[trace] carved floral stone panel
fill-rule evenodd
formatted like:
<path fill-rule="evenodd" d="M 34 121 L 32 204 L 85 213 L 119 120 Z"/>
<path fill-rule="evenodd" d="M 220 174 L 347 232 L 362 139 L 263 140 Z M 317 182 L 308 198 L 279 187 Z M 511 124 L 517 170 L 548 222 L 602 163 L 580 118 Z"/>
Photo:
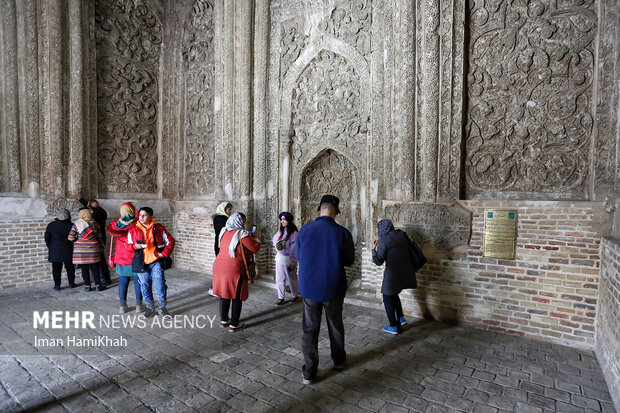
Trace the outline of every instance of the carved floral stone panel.
<path fill-rule="evenodd" d="M 468 244 L 471 233 L 471 213 L 457 204 L 451 203 L 400 203 L 396 204 L 389 204 L 384 207 L 383 216 L 393 221 L 396 227 L 404 229 L 420 246 L 424 243 L 429 242 L 441 251 L 448 252 L 459 246 Z"/>
<path fill-rule="evenodd" d="M 185 121 L 184 125 L 185 133 L 185 194 L 195 194 L 202 195 L 214 193 L 214 181 L 215 157 L 214 153 L 215 141 L 214 114 L 214 32 L 213 17 L 214 13 L 212 1 L 198 0 L 194 5 L 185 27 L 182 52 L 183 66 L 185 81 Z"/>
<path fill-rule="evenodd" d="M 100 178 L 99 189 L 105 192 L 135 192 L 152 193 L 157 191 L 157 135 L 159 58 L 162 41 L 162 27 L 144 0 L 126 0 L 120 1 L 102 0 L 96 2 L 95 12 L 97 56 L 98 162 Z"/>
<path fill-rule="evenodd" d="M 335 6 L 329 6 L 323 16 L 317 21 L 315 17 L 310 19 L 306 17 L 308 13 L 285 20 L 281 23 L 280 52 L 280 75 L 282 80 L 289 69 L 310 42 L 312 37 L 326 36 L 346 42 L 367 58 L 370 54 L 371 27 L 372 21 L 372 5 L 370 0 L 350 0 L 338 2 Z M 284 3 L 290 11 L 313 10 L 315 13 L 325 6 L 320 2 L 289 2 Z"/>
<path fill-rule="evenodd" d="M 363 115 L 361 110 L 360 81 L 359 74 L 344 57 L 330 51 L 322 50 L 319 54 L 305 69 L 299 76 L 297 85 L 293 92 L 292 124 L 295 131 L 292 147 L 292 160 L 297 165 L 303 165 L 314 155 L 316 150 L 326 143 L 331 145 L 335 143 L 342 147 L 349 148 L 356 153 L 364 154 L 366 138 L 368 131 L 368 117 Z"/>
<path fill-rule="evenodd" d="M 493 191 L 523 192 L 565 196 L 582 196 L 588 175 L 588 155 L 590 148 L 593 123 L 592 113 L 593 43 L 597 28 L 597 19 L 592 0 L 578 1 L 544 1 L 514 2 L 470 0 L 470 49 L 468 81 L 469 116 L 466 134 L 466 179 L 468 196 Z"/>

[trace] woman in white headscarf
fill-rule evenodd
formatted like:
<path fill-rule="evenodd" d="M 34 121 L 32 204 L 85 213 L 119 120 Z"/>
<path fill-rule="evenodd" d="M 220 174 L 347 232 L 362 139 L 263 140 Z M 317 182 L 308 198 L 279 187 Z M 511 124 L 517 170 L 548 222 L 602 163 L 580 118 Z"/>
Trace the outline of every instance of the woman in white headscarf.
<path fill-rule="evenodd" d="M 253 255 L 260 250 L 259 233 L 252 234 L 245 230 L 246 218 L 244 214 L 235 213 L 227 220 L 225 228 L 220 232 L 219 239 L 220 251 L 215 260 L 213 267 L 213 293 L 220 297 L 221 327 L 228 327 L 231 332 L 244 328 L 244 324 L 239 322 L 242 304 L 248 297 L 248 282 L 244 257 L 247 262 L 251 261 Z M 231 310 L 230 318 L 228 310 Z"/>

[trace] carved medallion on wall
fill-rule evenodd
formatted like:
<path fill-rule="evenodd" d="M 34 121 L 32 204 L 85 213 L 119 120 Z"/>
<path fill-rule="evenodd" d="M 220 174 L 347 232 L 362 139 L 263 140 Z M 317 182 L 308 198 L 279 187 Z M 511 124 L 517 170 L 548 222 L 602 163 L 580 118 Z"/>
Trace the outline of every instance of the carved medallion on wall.
<path fill-rule="evenodd" d="M 196 194 L 200 195 L 211 194 L 214 189 L 214 92 L 214 57 L 213 40 L 214 36 L 213 15 L 213 3 L 206 0 L 198 0 L 194 5 L 185 27 L 182 53 L 185 82 L 185 121 L 184 125 L 185 135 L 185 194 Z"/>
<path fill-rule="evenodd" d="M 280 78 L 283 79 L 291 66 L 309 44 L 312 37 L 329 37 L 341 40 L 354 48 L 367 59 L 370 54 L 371 26 L 372 22 L 372 6 L 370 0 L 350 0 L 348 1 L 340 1 L 336 6 L 326 6 L 321 1 L 314 4 L 290 1 L 281 3 L 293 14 L 304 13 L 281 23 L 280 35 Z M 326 9 L 324 16 L 317 18 L 316 14 L 311 18 L 307 17 L 309 8 L 317 12 L 322 9 Z"/>
<path fill-rule="evenodd" d="M 467 129 L 466 166 L 467 189 L 470 195 L 482 194 L 489 191 L 508 191 L 583 196 L 588 170 L 588 155 L 590 148 L 593 122 L 592 115 L 593 41 L 595 37 L 597 20 L 592 0 L 575 3 L 564 1 L 553 2 L 533 0 L 528 2 L 492 2 L 470 1 L 470 65 L 468 77 L 469 117 Z"/>
<path fill-rule="evenodd" d="M 368 117 L 361 113 L 360 78 L 358 73 L 344 57 L 323 49 L 315 59 L 311 61 L 298 78 L 297 85 L 293 91 L 292 102 L 292 125 L 295 131 L 292 147 L 292 158 L 296 165 L 305 164 L 316 152 L 316 148 L 336 144 L 340 147 L 348 148 L 355 153 L 365 154 L 365 144 L 368 131 Z"/>
<path fill-rule="evenodd" d="M 120 1 L 102 0 L 96 2 L 95 16 L 96 26 L 97 69 L 98 147 L 99 190 L 106 192 L 135 192 L 152 193 L 157 191 L 157 135 L 159 58 L 162 40 L 162 28 L 144 0 L 126 0 Z"/>
<path fill-rule="evenodd" d="M 389 203 L 384 206 L 383 217 L 392 220 L 395 226 L 406 231 L 414 241 L 420 245 L 428 242 L 438 249 L 444 252 L 453 251 L 456 247 L 468 244 L 471 234 L 471 213 L 459 205 L 452 203 Z"/>

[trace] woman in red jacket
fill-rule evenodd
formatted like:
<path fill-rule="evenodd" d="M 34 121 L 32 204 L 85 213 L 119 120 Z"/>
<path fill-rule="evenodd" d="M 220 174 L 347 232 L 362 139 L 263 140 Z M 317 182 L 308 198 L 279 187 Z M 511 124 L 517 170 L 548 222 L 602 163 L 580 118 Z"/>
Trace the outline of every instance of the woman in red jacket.
<path fill-rule="evenodd" d="M 239 323 L 242 304 L 248 297 L 248 281 L 243 256 L 244 254 L 246 262 L 251 260 L 253 254 L 259 251 L 260 245 L 258 232 L 252 236 L 246 229 L 246 218 L 244 214 L 235 213 L 227 220 L 225 228 L 220 233 L 219 243 L 220 251 L 215 260 L 213 267 L 213 293 L 220 297 L 220 309 L 221 317 L 220 326 L 229 327 L 229 331 L 233 332 L 244 327 L 244 323 Z M 229 311 L 232 300 L 232 307 L 231 315 L 229 318 Z"/>
<path fill-rule="evenodd" d="M 127 234 L 135 225 L 137 219 L 135 206 L 128 202 L 121 205 L 120 210 L 120 218 L 116 221 L 110 222 L 107 227 L 107 231 L 111 234 L 112 238 L 111 243 L 117 238 L 115 253 L 112 259 L 115 266 L 116 272 L 119 277 L 119 285 L 120 313 L 127 313 L 129 309 L 126 303 L 128 287 L 131 278 L 133 277 L 133 281 L 136 299 L 136 312 L 140 312 L 144 311 L 142 299 L 141 289 L 137 275 L 132 270 L 132 261 L 134 254 L 134 250 L 131 245 L 127 244 Z"/>

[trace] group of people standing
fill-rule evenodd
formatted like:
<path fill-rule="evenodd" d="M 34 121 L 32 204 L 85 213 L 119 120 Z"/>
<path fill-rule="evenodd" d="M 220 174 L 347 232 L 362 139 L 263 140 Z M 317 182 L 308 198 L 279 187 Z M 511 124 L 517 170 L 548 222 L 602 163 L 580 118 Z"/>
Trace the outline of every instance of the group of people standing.
<path fill-rule="evenodd" d="M 298 229 L 290 212 L 283 211 L 278 215 L 279 229 L 271 239 L 276 253 L 275 259 L 277 296 L 276 306 L 302 301 L 302 349 L 304 360 L 302 379 L 304 384 L 311 384 L 317 376 L 319 359 L 318 342 L 322 314 L 325 309 L 334 370 L 344 369 L 346 357 L 344 341 L 345 333 L 342 314 L 347 285 L 345 267 L 354 264 L 355 248 L 351 232 L 336 222 L 340 201 L 335 195 L 323 195 L 317 209 L 319 217 Z M 120 218 L 107 225 L 107 231 L 117 240 L 115 255 L 110 254 L 110 265 L 114 264 L 119 278 L 120 313 L 129 311 L 126 301 L 128 287 L 132 276 L 136 298 L 136 311 L 146 311 L 145 316 L 150 317 L 156 314 L 152 290 L 154 285 L 158 298 L 159 314 L 166 317 L 167 289 L 161 260 L 172 253 L 175 241 L 165 227 L 153 221 L 153 209 L 143 206 L 136 218 L 136 208 L 130 203 L 124 203 L 120 210 Z M 232 204 L 225 202 L 218 205 L 213 221 L 215 236 L 212 288 L 208 292 L 220 299 L 220 325 L 234 332 L 246 327 L 240 321 L 243 301 L 247 300 L 249 293 L 248 284 L 253 275 L 254 256 L 261 248 L 260 235 L 255 226 L 248 232 L 246 216 L 242 213 L 232 213 Z M 80 210 L 78 222 L 71 224 L 69 211 L 63 210 L 49 226 L 45 236 L 50 252 L 49 258 L 53 265 L 55 289 L 60 289 L 60 272 L 64 263 L 71 287 L 75 287 L 73 264 L 80 265 L 87 290 L 91 291 L 89 271 L 93 273 L 97 291 L 102 288 L 98 263 L 103 259 L 101 225 L 93 215 L 98 205 L 93 199 L 86 208 Z M 391 221 L 385 219 L 378 222 L 378 239 L 373 242 L 372 259 L 376 265 L 386 264 L 381 290 L 389 323 L 382 330 L 391 334 L 398 334 L 402 325 L 406 323 L 398 294 L 404 289 L 417 288 L 415 273 L 426 261 L 419 248 L 403 231 L 395 229 Z M 288 302 L 285 298 L 287 281 L 293 296 Z M 62 243 L 65 249 L 54 248 L 55 243 Z M 73 247 L 72 255 L 67 253 Z"/>
<path fill-rule="evenodd" d="M 79 194 L 76 198 L 85 206 L 78 211 L 78 220 L 72 225 L 69 210 L 62 209 L 54 221 L 46 227 L 45 238 L 49 253 L 48 259 L 52 264 L 55 290 L 60 290 L 62 265 L 66 269 L 70 287 L 75 288 L 75 267 L 81 268 L 85 291 L 103 291 L 111 282 L 108 265 L 114 266 L 119 277 L 119 286 L 120 314 L 130 311 L 126 302 L 128 287 L 133 276 L 137 312 L 145 312 L 145 317 L 151 317 L 158 313 L 163 316 L 169 315 L 166 305 L 167 301 L 167 288 L 162 261 L 174 251 L 175 240 L 163 225 L 154 222 L 152 208 L 145 206 L 140 209 L 138 216 L 136 208 L 131 202 L 123 203 L 120 208 L 120 218 L 109 223 L 106 228 L 107 212 L 94 200 L 87 202 Z M 106 262 L 103 252 L 106 237 L 103 228 L 112 236 L 109 258 Z M 156 311 L 152 290 L 155 286 L 158 302 L 158 308 Z M 111 250 L 116 239 L 116 248 L 113 255 Z M 93 288 L 90 275 L 92 274 L 95 284 Z"/>

